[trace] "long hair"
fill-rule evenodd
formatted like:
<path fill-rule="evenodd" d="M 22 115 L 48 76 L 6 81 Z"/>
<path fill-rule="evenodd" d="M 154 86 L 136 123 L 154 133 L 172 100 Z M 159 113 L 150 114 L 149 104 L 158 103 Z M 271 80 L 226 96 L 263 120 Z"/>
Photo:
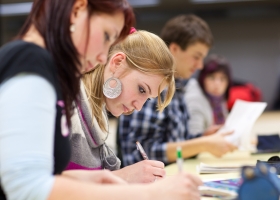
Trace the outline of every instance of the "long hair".
<path fill-rule="evenodd" d="M 170 52 L 164 41 L 154 34 L 146 31 L 137 31 L 128 36 L 125 40 L 111 47 L 109 53 L 108 59 L 117 52 L 122 52 L 126 54 L 126 61 L 128 64 L 129 70 L 136 70 L 149 75 L 159 75 L 163 77 L 163 80 L 158 89 L 158 110 L 161 111 L 169 104 L 174 94 L 175 89 L 174 76 L 174 62 L 173 57 Z M 82 78 L 91 108 L 93 117 L 94 119 L 95 117 L 99 125 L 102 130 L 106 130 L 105 125 L 106 123 L 102 117 L 103 107 L 105 101 L 102 88 L 104 83 L 104 65 L 99 65 L 92 71 L 86 74 Z M 163 98 L 161 98 L 160 91 L 163 83 L 167 83 L 167 87 L 165 95 Z"/>
<path fill-rule="evenodd" d="M 79 92 L 79 82 L 81 74 L 79 69 L 81 66 L 79 59 L 79 54 L 72 41 L 71 34 L 69 29 L 70 25 L 70 18 L 73 6 L 74 6 L 75 0 L 35 0 L 30 13 L 26 21 L 18 35 L 17 38 L 23 38 L 31 26 L 33 24 L 43 38 L 47 49 L 51 54 L 57 67 L 57 71 L 63 97 L 65 104 L 66 113 L 68 124 L 70 124 L 70 119 L 73 108 L 73 101 L 75 101 Z M 133 10 L 126 0 L 88 0 L 88 21 L 90 16 L 96 12 L 100 12 L 109 14 L 113 14 L 117 12 L 121 12 L 124 13 L 125 20 L 125 24 L 118 39 L 121 40 L 125 38 L 129 33 L 130 27 L 134 24 L 135 20 Z"/>
<path fill-rule="evenodd" d="M 227 87 L 224 95 L 225 99 L 228 99 L 229 95 L 229 91 L 232 84 L 232 81 L 230 69 L 230 65 L 226 59 L 220 56 L 216 55 L 210 55 L 206 61 L 205 61 L 203 69 L 200 72 L 198 76 L 198 80 L 199 84 L 202 89 L 204 93 L 206 93 L 204 83 L 205 78 L 209 75 L 217 72 L 221 72 L 224 73 L 227 78 L 228 82 L 228 86 Z"/>

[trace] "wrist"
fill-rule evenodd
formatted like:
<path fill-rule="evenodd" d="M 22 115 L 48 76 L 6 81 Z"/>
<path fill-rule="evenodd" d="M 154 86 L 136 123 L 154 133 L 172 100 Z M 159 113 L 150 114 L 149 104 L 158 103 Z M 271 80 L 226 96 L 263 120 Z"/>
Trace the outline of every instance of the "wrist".
<path fill-rule="evenodd" d="M 117 169 L 119 170 L 110 171 L 116 176 L 117 176 L 126 181 L 126 180 L 122 172 L 122 169 Z"/>

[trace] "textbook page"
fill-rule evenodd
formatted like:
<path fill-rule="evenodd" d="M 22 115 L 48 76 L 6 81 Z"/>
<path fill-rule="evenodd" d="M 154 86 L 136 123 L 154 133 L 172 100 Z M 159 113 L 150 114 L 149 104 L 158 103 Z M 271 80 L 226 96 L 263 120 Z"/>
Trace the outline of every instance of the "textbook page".
<path fill-rule="evenodd" d="M 238 164 L 234 164 L 212 165 L 207 164 L 203 163 L 201 163 L 195 167 L 198 173 L 203 174 L 223 173 L 236 173 L 240 172 L 242 165 Z"/>
<path fill-rule="evenodd" d="M 250 136 L 251 130 L 254 124 L 257 119 L 262 113 L 267 105 L 267 103 L 265 102 L 250 102 L 242 100 L 236 100 L 234 105 L 225 122 L 224 126 L 219 129 L 218 133 L 220 133 L 233 130 L 235 132 L 234 133 L 228 136 L 226 136 L 226 140 L 230 142 L 238 147 L 243 150 L 250 150 Z"/>

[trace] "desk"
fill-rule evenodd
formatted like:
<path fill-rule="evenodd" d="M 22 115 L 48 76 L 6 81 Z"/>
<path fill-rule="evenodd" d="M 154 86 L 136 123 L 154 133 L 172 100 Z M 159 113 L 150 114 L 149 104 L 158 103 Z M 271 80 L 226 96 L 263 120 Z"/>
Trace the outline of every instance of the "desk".
<path fill-rule="evenodd" d="M 280 112 L 278 111 L 272 111 L 268 112 L 264 112 L 257 120 L 252 129 L 252 134 L 257 135 L 262 135 L 274 133 L 280 133 L 280 128 L 279 124 L 280 120 Z"/>
<path fill-rule="evenodd" d="M 257 160 L 262 160 L 266 161 L 271 157 L 278 154 L 264 154 L 252 155 L 248 152 L 241 152 L 238 151 L 224 155 L 222 158 L 217 158 L 207 153 L 200 154 L 196 159 L 186 159 L 184 162 L 184 171 L 194 174 L 198 175 L 203 181 L 218 179 L 223 179 L 236 178 L 240 177 L 240 173 L 235 173 L 213 174 L 198 174 L 196 170 L 196 166 L 202 162 L 208 164 L 213 164 L 217 165 L 228 164 L 252 165 L 255 165 Z M 263 135 L 275 133 L 280 133 L 280 128 L 279 124 L 280 118 L 280 112 L 264 112 L 258 119 L 252 129 L 251 134 L 255 137 L 260 134 Z M 177 173 L 177 168 L 176 164 L 172 164 L 165 167 L 167 176 L 171 176 Z M 210 198 L 204 197 L 201 199 L 206 200 L 215 199 L 217 198 Z"/>
<path fill-rule="evenodd" d="M 198 165 L 202 162 L 206 164 L 218 165 L 227 164 L 253 165 L 255 165 L 257 161 L 257 160 L 261 160 L 265 161 L 269 159 L 271 157 L 276 155 L 278 154 L 264 154 L 252 155 L 248 152 L 241 152 L 235 151 L 237 152 L 230 153 L 225 155 L 221 158 L 216 158 L 213 156 L 207 153 L 200 154 L 196 159 L 187 159 L 184 161 L 183 170 L 190 173 L 198 175 L 203 181 L 211 180 L 224 179 L 236 178 L 240 177 L 240 173 L 233 173 L 213 174 L 199 174 L 196 170 L 196 166 Z M 168 176 L 171 176 L 176 174 L 178 171 L 176 163 L 164 167 Z M 213 198 L 203 197 L 202 200 L 215 200 L 218 198 Z"/>

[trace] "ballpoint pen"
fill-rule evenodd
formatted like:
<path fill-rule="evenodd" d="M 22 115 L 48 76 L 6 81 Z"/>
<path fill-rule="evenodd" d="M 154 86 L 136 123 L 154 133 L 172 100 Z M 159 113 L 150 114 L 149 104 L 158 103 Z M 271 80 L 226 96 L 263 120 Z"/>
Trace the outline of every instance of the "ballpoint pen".
<path fill-rule="evenodd" d="M 182 151 L 180 146 L 178 146 L 177 149 L 177 160 L 176 161 L 179 173 L 183 171 L 183 162 L 182 155 Z"/>
<path fill-rule="evenodd" d="M 137 149 L 138 150 L 139 150 L 144 160 L 148 160 L 149 159 L 141 144 L 137 141 L 136 143 Z"/>

